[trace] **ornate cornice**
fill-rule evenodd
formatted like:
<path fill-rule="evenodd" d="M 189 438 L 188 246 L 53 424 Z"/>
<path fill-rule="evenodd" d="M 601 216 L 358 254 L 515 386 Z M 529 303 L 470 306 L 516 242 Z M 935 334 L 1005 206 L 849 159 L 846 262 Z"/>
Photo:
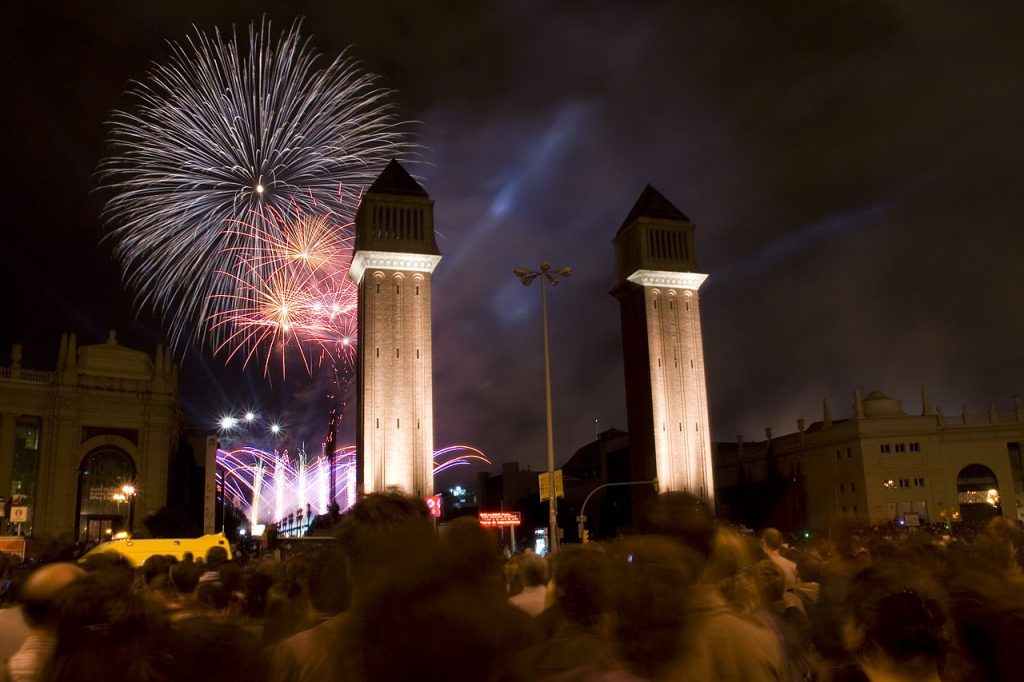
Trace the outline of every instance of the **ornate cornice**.
<path fill-rule="evenodd" d="M 698 291 L 709 275 L 704 273 L 646 270 L 637 270 L 627 278 L 630 282 L 646 287 L 663 287 Z"/>
<path fill-rule="evenodd" d="M 394 252 L 368 251 L 357 251 L 354 255 L 348 274 L 349 278 L 358 284 L 367 269 L 382 269 L 432 273 L 441 259 L 440 255 Z"/>

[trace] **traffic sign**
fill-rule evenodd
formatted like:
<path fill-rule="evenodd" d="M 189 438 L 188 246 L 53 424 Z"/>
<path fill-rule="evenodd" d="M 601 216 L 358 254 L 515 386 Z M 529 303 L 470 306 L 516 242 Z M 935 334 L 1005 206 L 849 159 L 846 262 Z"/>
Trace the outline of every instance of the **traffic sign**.
<path fill-rule="evenodd" d="M 550 499 L 551 495 L 550 477 L 548 473 L 544 472 L 539 474 L 538 478 L 540 493 L 540 501 L 544 501 Z M 556 497 L 560 498 L 564 498 L 564 487 L 562 471 L 557 469 L 554 473 Z"/>

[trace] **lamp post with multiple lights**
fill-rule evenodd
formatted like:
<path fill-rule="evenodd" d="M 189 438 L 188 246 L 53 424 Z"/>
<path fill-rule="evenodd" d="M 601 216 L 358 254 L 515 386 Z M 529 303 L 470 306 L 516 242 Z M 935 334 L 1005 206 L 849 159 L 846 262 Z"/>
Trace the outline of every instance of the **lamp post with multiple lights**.
<path fill-rule="evenodd" d="M 553 426 L 550 369 L 548 327 L 546 295 L 546 285 L 556 286 L 561 279 L 571 276 L 572 268 L 568 266 L 552 270 L 550 262 L 541 262 L 539 271 L 534 271 L 524 268 L 515 268 L 514 273 L 524 286 L 529 286 L 536 278 L 540 280 L 542 307 L 544 361 L 547 437 L 547 456 L 549 491 L 550 495 L 549 502 L 550 548 L 556 551 L 559 545 L 557 515 L 557 493 L 555 483 L 554 466 Z"/>
<path fill-rule="evenodd" d="M 113 497 L 118 503 L 118 509 L 119 511 L 121 502 L 126 502 L 128 505 L 127 526 L 126 530 L 130 536 L 133 532 L 133 521 L 134 499 L 137 493 L 135 486 L 130 483 L 126 483 L 120 488 L 119 492 L 115 493 Z"/>

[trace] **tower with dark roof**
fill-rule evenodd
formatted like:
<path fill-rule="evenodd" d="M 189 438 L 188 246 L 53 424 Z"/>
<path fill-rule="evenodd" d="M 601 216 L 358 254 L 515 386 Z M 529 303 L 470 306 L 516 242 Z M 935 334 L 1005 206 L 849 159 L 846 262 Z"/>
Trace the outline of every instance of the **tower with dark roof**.
<path fill-rule="evenodd" d="M 357 401 L 358 478 L 364 494 L 396 486 L 419 499 L 433 494 L 433 410 L 431 328 L 431 275 L 441 258 L 435 239 L 433 225 L 433 200 L 399 163 L 393 159 L 365 194 L 356 215 L 356 246 L 349 275 L 359 286 L 358 302 Z"/>
<path fill-rule="evenodd" d="M 649 184 L 644 190 L 614 238 L 617 267 L 616 285 L 611 292 L 620 300 L 632 475 L 633 480 L 657 480 L 660 491 L 685 490 L 701 497 L 712 506 L 714 493 L 707 394 L 698 292 L 708 275 L 698 272 L 693 245 L 694 223 Z"/>

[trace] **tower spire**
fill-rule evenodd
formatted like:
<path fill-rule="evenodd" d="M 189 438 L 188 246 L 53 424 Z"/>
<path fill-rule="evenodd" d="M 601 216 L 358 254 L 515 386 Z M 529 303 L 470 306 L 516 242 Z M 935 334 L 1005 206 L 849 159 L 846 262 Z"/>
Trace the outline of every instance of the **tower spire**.
<path fill-rule="evenodd" d="M 356 248 L 348 276 L 358 284 L 357 412 L 358 475 L 364 494 L 394 486 L 419 499 L 433 494 L 433 414 L 431 320 L 431 275 L 441 258 L 434 235 L 432 199 L 397 161 L 391 161 L 364 196 L 356 215 Z"/>
<path fill-rule="evenodd" d="M 646 186 L 613 239 L 617 263 L 617 283 L 612 292 L 620 300 L 627 392 L 627 405 L 634 481 L 657 479 L 659 490 L 685 490 L 704 498 L 712 507 L 714 494 L 707 394 L 700 315 L 699 292 L 708 275 L 697 271 L 693 240 L 694 224 L 650 184 Z"/>

